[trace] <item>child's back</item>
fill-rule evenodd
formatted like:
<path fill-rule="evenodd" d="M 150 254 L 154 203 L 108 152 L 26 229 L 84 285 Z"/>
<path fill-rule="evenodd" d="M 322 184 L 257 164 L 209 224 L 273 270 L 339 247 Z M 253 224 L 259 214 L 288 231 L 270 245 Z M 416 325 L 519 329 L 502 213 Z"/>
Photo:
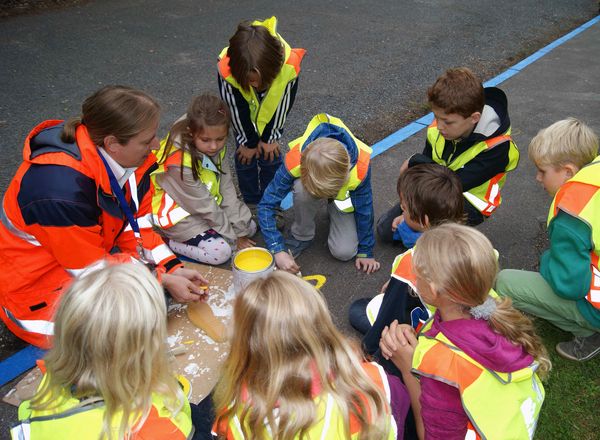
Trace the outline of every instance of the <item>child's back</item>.
<path fill-rule="evenodd" d="M 265 279 L 253 282 L 238 297 L 234 310 L 234 327 L 230 354 L 224 365 L 224 373 L 215 393 L 215 405 L 217 409 L 216 432 L 228 439 L 236 439 L 257 437 L 285 439 L 300 438 L 353 438 L 394 439 L 395 434 L 389 406 L 390 399 L 394 413 L 403 420 L 408 408 L 401 384 L 388 378 L 381 367 L 371 363 L 362 363 L 357 353 L 334 326 L 323 298 L 310 284 L 289 273 L 277 271 Z"/>
<path fill-rule="evenodd" d="M 120 439 L 135 433 L 145 438 L 186 439 L 193 431 L 189 405 L 170 368 L 166 348 L 166 303 L 161 287 L 144 266 L 139 264 L 124 264 L 107 267 L 88 274 L 75 281 L 62 298 L 56 315 L 54 345 L 45 358 L 46 371 L 42 383 L 33 399 L 22 403 L 19 409 L 20 424 L 11 431 L 14 439 L 29 438 L 36 440 L 63 438 L 97 439 L 104 435 L 109 439 Z"/>

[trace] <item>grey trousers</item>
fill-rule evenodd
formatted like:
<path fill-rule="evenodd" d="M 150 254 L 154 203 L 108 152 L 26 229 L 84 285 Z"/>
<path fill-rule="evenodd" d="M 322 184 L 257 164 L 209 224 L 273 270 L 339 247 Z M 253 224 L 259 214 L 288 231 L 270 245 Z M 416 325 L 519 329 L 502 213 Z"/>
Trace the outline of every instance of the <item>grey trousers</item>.
<path fill-rule="evenodd" d="M 353 258 L 357 253 L 358 245 L 358 241 L 355 218 L 353 213 L 345 213 L 338 210 L 333 202 L 327 203 L 327 209 L 330 221 L 328 240 L 328 247 L 333 257 L 342 261 L 347 261 Z M 296 240 L 306 241 L 314 239 L 316 226 L 315 219 L 320 203 L 320 199 L 314 197 L 305 190 L 300 179 L 296 179 L 293 187 L 294 221 L 291 228 L 292 235 Z"/>

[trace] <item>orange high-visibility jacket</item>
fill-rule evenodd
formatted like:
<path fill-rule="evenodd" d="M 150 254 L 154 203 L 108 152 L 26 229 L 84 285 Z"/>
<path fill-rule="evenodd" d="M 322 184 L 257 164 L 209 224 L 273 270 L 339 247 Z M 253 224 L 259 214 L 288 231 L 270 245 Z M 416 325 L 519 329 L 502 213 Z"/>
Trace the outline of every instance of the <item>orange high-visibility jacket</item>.
<path fill-rule="evenodd" d="M 72 278 L 99 260 L 106 259 L 118 262 L 138 260 L 137 241 L 112 192 L 107 172 L 97 148 L 89 137 L 86 127 L 80 124 L 76 132 L 76 143 L 68 144 L 61 141 L 62 121 L 48 120 L 35 127 L 25 141 L 22 162 L 3 199 L 0 223 L 0 316 L 10 330 L 21 338 L 35 345 L 46 347 L 50 344 L 53 331 L 52 317 L 60 295 L 69 284 Z M 150 172 L 156 168 L 154 155 L 150 155 L 124 186 L 124 191 L 141 230 L 143 252 L 146 260 L 158 267 L 159 271 L 172 271 L 181 266 L 179 261 L 151 227 L 151 193 Z M 132 198 L 131 184 L 139 206 L 136 211 Z M 116 246 L 121 254 L 113 254 Z"/>

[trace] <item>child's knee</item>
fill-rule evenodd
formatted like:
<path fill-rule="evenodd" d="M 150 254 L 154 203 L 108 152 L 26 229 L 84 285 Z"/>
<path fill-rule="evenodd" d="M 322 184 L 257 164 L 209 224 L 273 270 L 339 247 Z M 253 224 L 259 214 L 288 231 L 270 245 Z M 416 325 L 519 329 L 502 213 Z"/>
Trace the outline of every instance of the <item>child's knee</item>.
<path fill-rule="evenodd" d="M 328 244 L 330 252 L 334 258 L 343 261 L 348 261 L 355 257 L 357 253 L 357 245 L 353 243 L 333 243 L 329 242 Z"/>
<path fill-rule="evenodd" d="M 220 244 L 219 242 L 219 247 L 212 252 L 215 265 L 220 265 L 225 263 L 231 258 L 233 251 L 231 245 L 224 240 Z"/>

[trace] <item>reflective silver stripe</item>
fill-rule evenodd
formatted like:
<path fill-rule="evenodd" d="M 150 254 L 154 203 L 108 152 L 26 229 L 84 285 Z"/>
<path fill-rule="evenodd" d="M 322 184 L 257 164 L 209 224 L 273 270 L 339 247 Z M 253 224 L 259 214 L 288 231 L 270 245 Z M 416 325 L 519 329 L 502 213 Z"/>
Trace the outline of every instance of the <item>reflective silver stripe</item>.
<path fill-rule="evenodd" d="M 82 268 L 75 269 L 71 269 L 65 268 L 65 269 L 71 276 L 75 277 L 79 277 L 84 275 L 85 273 L 92 272 L 107 266 L 107 261 L 104 259 L 100 259 Z"/>
<path fill-rule="evenodd" d="M 12 440 L 30 440 L 30 425 L 28 421 L 25 421 L 20 424 L 13 427 L 10 432 Z"/>
<path fill-rule="evenodd" d="M 344 212 L 349 209 L 353 208 L 352 202 L 350 197 L 349 197 L 345 199 L 340 201 L 341 200 L 334 200 L 334 203 L 338 210 Z"/>
<path fill-rule="evenodd" d="M 489 204 L 486 202 L 480 199 L 476 196 L 469 192 L 463 192 L 464 197 L 481 212 L 483 212 L 487 209 Z"/>
<path fill-rule="evenodd" d="M 170 221 L 172 225 L 176 224 L 177 223 L 183 219 L 191 215 L 191 214 L 181 207 L 176 207 L 178 208 L 173 209 L 169 214 Z"/>
<path fill-rule="evenodd" d="M 0 213 L 0 220 L 3 224 L 11 233 L 17 237 L 22 239 L 35 246 L 41 246 L 41 245 L 34 236 L 26 233 L 16 228 L 10 220 L 7 215 L 4 208 L 4 200 L 2 206 Z"/>
<path fill-rule="evenodd" d="M 468 429 L 466 434 L 465 436 L 465 440 L 476 440 L 477 436 L 477 434 L 474 430 L 470 429 Z"/>
<path fill-rule="evenodd" d="M 142 216 L 137 219 L 140 229 L 148 228 L 152 228 L 153 227 L 152 222 L 152 214 L 147 214 L 143 216 Z"/>
<path fill-rule="evenodd" d="M 50 321 L 38 320 L 20 320 L 13 315 L 7 308 L 3 307 L 3 309 L 6 315 L 11 321 L 24 330 L 29 332 L 52 336 L 54 333 L 54 323 Z"/>
<path fill-rule="evenodd" d="M 332 396 L 328 392 L 327 397 L 327 403 L 326 410 L 324 418 L 324 424 L 323 429 L 321 435 L 321 440 L 325 440 L 329 438 L 328 433 L 330 427 L 332 415 L 331 414 L 333 410 L 334 400 Z"/>
<path fill-rule="evenodd" d="M 152 250 L 144 249 L 144 256 L 151 262 L 158 265 L 161 261 L 174 255 L 170 248 L 165 244 L 161 244 L 156 247 Z"/>

